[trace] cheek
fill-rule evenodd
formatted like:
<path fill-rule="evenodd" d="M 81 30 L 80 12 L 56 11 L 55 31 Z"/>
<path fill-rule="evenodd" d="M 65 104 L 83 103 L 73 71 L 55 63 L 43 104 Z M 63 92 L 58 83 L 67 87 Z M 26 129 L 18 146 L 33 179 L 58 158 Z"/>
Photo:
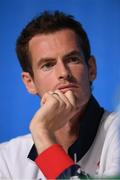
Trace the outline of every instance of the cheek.
<path fill-rule="evenodd" d="M 37 79 L 36 77 L 35 82 L 35 84 L 37 88 L 39 95 L 42 97 L 44 93 L 48 92 L 49 91 L 54 89 L 54 84 L 55 82 L 53 78 L 55 78 L 53 76 L 49 74 L 50 75 L 46 74 L 42 74 L 37 76 L 36 74 Z"/>
<path fill-rule="evenodd" d="M 77 100 L 80 104 L 81 106 L 87 103 L 89 99 L 91 92 L 90 88 L 90 84 L 88 76 L 88 71 L 87 67 L 80 67 L 82 68 L 77 68 L 74 72 L 74 77 L 77 81 L 77 82 L 79 85 L 79 87 L 75 93 L 75 95 L 77 99 Z"/>
<path fill-rule="evenodd" d="M 88 72 L 88 68 L 85 66 L 79 66 L 75 68 L 73 68 L 72 73 L 76 80 L 80 83 L 89 83 Z"/>

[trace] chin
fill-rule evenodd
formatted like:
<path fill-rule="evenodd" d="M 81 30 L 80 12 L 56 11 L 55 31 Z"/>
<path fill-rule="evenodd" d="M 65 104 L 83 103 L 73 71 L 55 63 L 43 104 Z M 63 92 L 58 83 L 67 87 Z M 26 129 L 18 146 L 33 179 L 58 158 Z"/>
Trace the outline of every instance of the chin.
<path fill-rule="evenodd" d="M 79 93 L 79 94 L 76 92 L 74 92 L 74 94 L 76 98 L 77 103 L 81 105 L 82 106 L 83 104 L 83 106 L 87 104 L 90 98 L 91 94 L 90 93 L 88 94 L 89 93 L 85 94 Z"/>

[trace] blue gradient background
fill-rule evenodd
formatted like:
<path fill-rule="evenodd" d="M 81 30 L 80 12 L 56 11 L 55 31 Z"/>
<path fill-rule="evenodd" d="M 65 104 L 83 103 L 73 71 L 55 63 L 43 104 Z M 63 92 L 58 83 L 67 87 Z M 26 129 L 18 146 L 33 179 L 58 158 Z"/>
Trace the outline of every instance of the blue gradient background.
<path fill-rule="evenodd" d="M 16 56 L 15 49 L 15 45 L 16 39 L 22 29 L 29 20 L 40 12 L 44 10 L 61 10 L 67 13 L 73 14 L 77 20 L 80 20 L 83 26 L 88 34 L 90 40 L 92 52 L 95 56 L 97 61 L 98 71 L 98 75 L 94 85 L 93 93 L 102 105 L 103 106 L 110 111 L 114 109 L 119 102 L 120 98 L 119 90 L 120 90 L 120 33 L 120 0 L 59 0 L 61 1 L 53 0 L 9 0 L 1 0 L 0 3 L 0 142 L 8 140 L 14 137 L 28 133 L 29 129 L 29 123 L 36 110 L 38 109 L 40 102 L 38 98 L 28 94 L 22 82 L 21 77 L 21 69 Z"/>

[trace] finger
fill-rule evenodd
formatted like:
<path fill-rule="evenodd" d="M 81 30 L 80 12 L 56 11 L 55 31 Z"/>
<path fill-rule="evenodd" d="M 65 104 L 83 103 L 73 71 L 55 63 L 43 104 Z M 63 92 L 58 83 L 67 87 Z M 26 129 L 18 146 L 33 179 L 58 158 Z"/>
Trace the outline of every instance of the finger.
<path fill-rule="evenodd" d="M 47 99 L 53 92 L 51 91 L 47 91 L 49 92 L 46 92 L 43 96 L 41 100 L 41 105 L 45 104 L 45 103 Z"/>
<path fill-rule="evenodd" d="M 76 98 L 72 91 L 70 90 L 66 92 L 65 95 L 73 107 L 74 106 L 76 105 Z"/>
<path fill-rule="evenodd" d="M 53 92 L 52 95 L 55 99 L 59 101 L 59 107 L 63 107 L 64 108 L 65 107 L 65 103 L 61 97 L 61 95 L 57 90 Z"/>
<path fill-rule="evenodd" d="M 49 101 L 49 103 L 52 102 L 50 103 L 54 102 L 54 99 L 57 104 L 59 103 L 60 108 L 62 104 L 62 101 L 58 94 L 52 91 L 47 91 L 49 92 L 46 92 L 42 98 L 41 103 L 41 105 L 43 105 L 47 102 Z M 57 103 L 56 101 L 57 99 Z"/>
<path fill-rule="evenodd" d="M 67 105 L 69 105 L 69 103 L 70 103 L 68 99 L 60 90 L 56 90 L 55 92 L 63 102 Z"/>

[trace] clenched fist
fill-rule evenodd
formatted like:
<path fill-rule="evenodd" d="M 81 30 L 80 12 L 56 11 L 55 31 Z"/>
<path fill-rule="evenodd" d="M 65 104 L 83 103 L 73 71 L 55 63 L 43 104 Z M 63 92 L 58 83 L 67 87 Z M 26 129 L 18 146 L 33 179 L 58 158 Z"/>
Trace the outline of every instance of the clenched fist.
<path fill-rule="evenodd" d="M 42 104 L 41 108 L 37 111 L 32 120 L 30 126 L 30 130 L 32 134 L 38 153 L 40 153 L 48 147 L 53 144 L 56 143 L 55 132 L 56 131 L 61 128 L 78 113 L 79 110 L 77 102 L 74 95 L 73 95 L 72 91 L 68 91 L 64 94 L 59 90 L 54 91 L 56 92 L 51 92 L 45 93 L 41 100 Z"/>

